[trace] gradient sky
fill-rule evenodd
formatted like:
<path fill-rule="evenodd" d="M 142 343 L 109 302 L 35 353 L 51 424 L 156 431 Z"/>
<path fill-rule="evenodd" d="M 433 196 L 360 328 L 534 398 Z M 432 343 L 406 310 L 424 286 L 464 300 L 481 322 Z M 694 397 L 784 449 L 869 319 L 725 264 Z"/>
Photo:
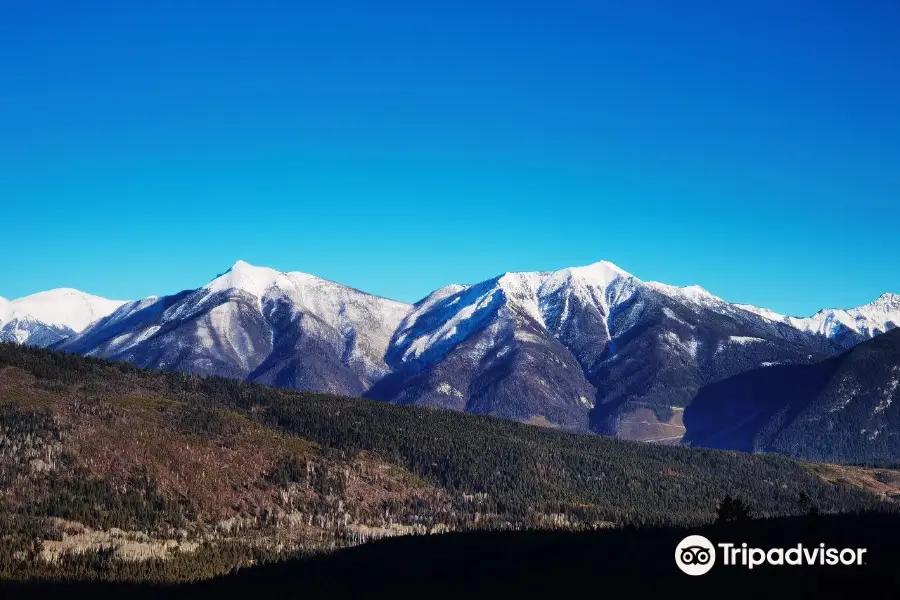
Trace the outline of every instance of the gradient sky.
<path fill-rule="evenodd" d="M 413 301 L 442 284 L 475 282 L 510 270 L 548 270 L 609 260 L 643 279 L 682 285 L 698 284 L 730 301 L 752 303 L 795 315 L 865 303 L 886 291 L 900 292 L 900 2 L 805 0 L 571 2 L 334 0 L 323 2 L 0 0 L 0 295 L 12 298 L 55 287 L 72 287 L 111 298 L 128 299 L 198 287 L 239 259 L 284 270 L 305 271 L 392 298 Z"/>

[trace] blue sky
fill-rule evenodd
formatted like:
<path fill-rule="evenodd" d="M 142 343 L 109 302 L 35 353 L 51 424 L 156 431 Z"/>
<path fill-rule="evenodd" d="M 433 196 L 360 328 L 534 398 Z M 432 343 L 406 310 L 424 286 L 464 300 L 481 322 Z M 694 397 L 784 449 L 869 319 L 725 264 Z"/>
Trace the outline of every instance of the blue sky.
<path fill-rule="evenodd" d="M 134 298 L 198 287 L 239 259 L 280 269 L 305 271 L 386 296 L 413 301 L 440 285 L 478 281 L 506 271 L 555 269 L 608 259 L 643 279 L 702 286 L 731 301 L 753 303 L 791 314 L 863 304 L 885 291 L 900 292 L 900 44 L 900 6 L 896 2 L 774 1 L 493 2 L 489 1 L 178 2 L 165 0 L 127 2 L 0 0 L 0 236 L 0 295 L 11 298 L 54 287 L 74 287 L 106 297 Z"/>

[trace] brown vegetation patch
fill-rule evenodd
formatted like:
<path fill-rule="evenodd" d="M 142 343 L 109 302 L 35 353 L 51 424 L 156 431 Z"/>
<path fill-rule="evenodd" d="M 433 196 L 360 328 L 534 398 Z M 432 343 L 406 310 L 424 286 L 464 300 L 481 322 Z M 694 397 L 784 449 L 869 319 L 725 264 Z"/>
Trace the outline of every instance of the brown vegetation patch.
<path fill-rule="evenodd" d="M 678 444 L 684 435 L 685 429 L 683 422 L 683 410 L 672 408 L 672 414 L 668 420 L 662 421 L 653 410 L 643 407 L 635 409 L 623 416 L 620 425 L 620 436 L 626 439 L 665 444 Z"/>
<path fill-rule="evenodd" d="M 35 407 L 47 405 L 51 402 L 52 396 L 48 393 L 37 390 L 35 384 L 37 380 L 32 374 L 19 368 L 7 366 L 0 369 L 0 404 L 16 403 L 24 406 Z"/>
<path fill-rule="evenodd" d="M 162 494 L 191 508 L 199 522 L 210 524 L 249 522 L 260 526 L 260 515 L 294 515 L 280 525 L 308 519 L 310 514 L 328 505 L 328 512 L 346 514 L 345 523 L 383 518 L 387 504 L 394 507 L 418 500 L 434 501 L 440 495 L 442 505 L 450 506 L 446 496 L 399 466 L 388 464 L 376 456 L 363 453 L 345 458 L 325 457 L 317 444 L 297 437 L 286 436 L 250 420 L 247 416 L 222 409 L 206 409 L 135 389 L 128 395 L 105 395 L 105 386 L 73 386 L 52 396 L 45 403 L 65 432 L 64 449 L 91 473 L 122 493 L 148 477 Z M 34 393 L 35 378 L 22 370 L 6 368 L 3 382 L 19 405 L 23 394 Z M 293 461 L 299 474 L 296 481 L 273 481 L 272 472 L 285 460 Z"/>
<path fill-rule="evenodd" d="M 71 430 L 67 443 L 93 473 L 117 486 L 127 486 L 135 475 L 150 473 L 162 493 L 188 502 L 204 520 L 219 520 L 238 514 L 256 514 L 273 503 L 272 491 L 264 479 L 277 458 L 285 452 L 287 446 L 279 436 L 247 426 L 230 436 L 206 436 L 184 433 L 171 426 L 166 414 L 159 410 L 163 404 L 153 399 L 115 401 L 119 409 L 102 417 L 72 410 L 65 413 L 64 420 Z M 295 443 L 290 451 L 298 451 Z"/>
<path fill-rule="evenodd" d="M 118 529 L 100 530 L 92 529 L 81 524 L 60 519 L 53 519 L 54 525 L 59 529 L 60 535 L 58 540 L 43 540 L 40 545 L 40 558 L 48 562 L 57 562 L 63 555 L 80 554 L 88 552 L 109 551 L 117 558 L 131 561 L 168 558 L 177 552 L 195 552 L 200 545 L 196 542 L 174 539 L 159 539 L 153 538 L 142 532 L 123 531 Z"/>
<path fill-rule="evenodd" d="M 529 425 L 551 428 L 558 428 L 558 426 L 548 420 L 545 416 L 540 415 L 536 415 L 523 420 L 522 422 Z"/>
<path fill-rule="evenodd" d="M 391 502 L 402 502 L 415 499 L 434 499 L 435 495 L 445 495 L 432 486 L 428 485 L 418 477 L 399 467 L 382 462 L 372 455 L 361 454 L 352 461 L 347 471 L 347 484 L 345 490 L 346 500 L 355 508 L 367 512 Z"/>
<path fill-rule="evenodd" d="M 26 371 L 15 367 L 8 366 L 0 369 L 0 392 L 28 389 L 32 388 L 36 380 L 34 376 Z"/>
<path fill-rule="evenodd" d="M 806 465 L 816 474 L 827 482 L 853 486 L 877 495 L 887 500 L 897 501 L 900 497 L 900 472 L 892 469 L 867 468 L 823 463 L 810 463 Z"/>

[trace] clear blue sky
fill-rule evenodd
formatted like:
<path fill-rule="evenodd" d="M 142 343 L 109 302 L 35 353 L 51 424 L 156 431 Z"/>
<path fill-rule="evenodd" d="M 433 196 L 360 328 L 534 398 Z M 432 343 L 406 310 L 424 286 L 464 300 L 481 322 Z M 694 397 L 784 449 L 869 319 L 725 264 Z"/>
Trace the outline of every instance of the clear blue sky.
<path fill-rule="evenodd" d="M 570 2 L 414 1 L 234 2 L 0 0 L 0 295 L 10 298 L 64 285 L 111 298 L 134 298 L 198 287 L 239 259 L 284 270 L 301 270 L 390 297 L 412 301 L 442 284 L 474 282 L 506 271 L 554 269 L 608 259 L 642 278 L 680 285 L 698 284 L 725 298 L 804 316 L 822 307 L 854 307 L 900 285 L 900 3 L 805 0 Z"/>

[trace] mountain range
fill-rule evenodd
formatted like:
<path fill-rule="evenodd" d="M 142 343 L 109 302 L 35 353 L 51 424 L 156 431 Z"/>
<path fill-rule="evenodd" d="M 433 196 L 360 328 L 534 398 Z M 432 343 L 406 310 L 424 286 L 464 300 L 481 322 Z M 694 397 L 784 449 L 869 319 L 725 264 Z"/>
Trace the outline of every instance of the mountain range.
<path fill-rule="evenodd" d="M 805 318 L 783 316 L 763 308 L 727 302 L 696 286 L 680 287 L 642 280 L 608 262 L 547 272 L 506 273 L 480 283 L 442 287 L 412 305 L 383 298 L 300 272 L 284 273 L 238 261 L 226 272 L 198 289 L 126 302 L 106 300 L 71 290 L 55 290 L 13 301 L 0 300 L 0 339 L 136 364 L 143 367 L 233 378 L 277 386 L 490 415 L 529 423 L 666 443 L 686 442 L 684 413 L 698 395 L 735 377 L 779 366 L 811 366 L 834 358 L 900 324 L 900 295 L 886 294 L 867 305 L 851 310 L 825 310 Z"/>

